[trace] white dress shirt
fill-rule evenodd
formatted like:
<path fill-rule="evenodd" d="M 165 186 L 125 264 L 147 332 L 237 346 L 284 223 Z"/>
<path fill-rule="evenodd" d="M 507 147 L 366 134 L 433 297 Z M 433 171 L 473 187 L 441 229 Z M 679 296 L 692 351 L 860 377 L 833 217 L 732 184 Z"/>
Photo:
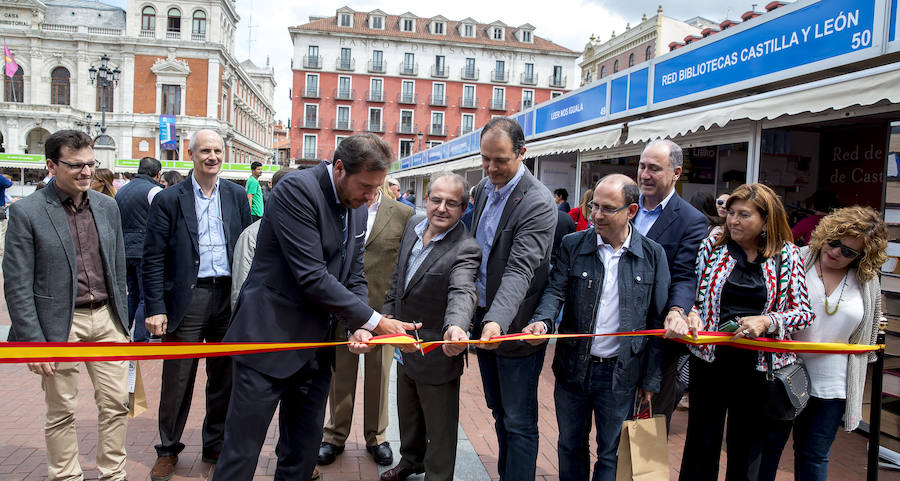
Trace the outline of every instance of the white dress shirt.
<path fill-rule="evenodd" d="M 621 257 L 629 249 L 632 232 L 629 225 L 629 233 L 623 244 L 616 252 L 611 245 L 605 243 L 599 235 L 597 236 L 598 254 L 604 266 L 604 273 L 594 329 L 594 334 L 605 334 L 618 332 L 620 328 L 618 274 L 618 264 Z M 621 338 L 617 337 L 597 337 L 592 340 L 591 355 L 603 358 L 610 358 L 618 355 Z"/>
<path fill-rule="evenodd" d="M 381 192 L 377 192 L 377 199 L 372 205 L 368 206 L 368 213 L 366 229 L 364 241 L 367 243 L 374 224 L 378 209 L 380 205 L 381 197 Z"/>

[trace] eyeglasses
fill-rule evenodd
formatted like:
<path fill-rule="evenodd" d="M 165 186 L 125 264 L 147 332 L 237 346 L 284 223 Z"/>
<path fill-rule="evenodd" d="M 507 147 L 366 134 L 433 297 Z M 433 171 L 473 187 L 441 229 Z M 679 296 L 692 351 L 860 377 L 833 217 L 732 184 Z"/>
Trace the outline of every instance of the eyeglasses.
<path fill-rule="evenodd" d="M 601 207 L 597 204 L 593 202 L 590 202 L 587 204 L 591 211 L 595 211 L 599 210 L 603 215 L 612 215 L 617 213 L 625 209 L 630 206 L 627 204 L 618 208 L 611 208 Z"/>
<path fill-rule="evenodd" d="M 99 166 L 99 162 L 95 161 L 83 163 L 72 163 L 59 159 L 55 161 L 57 164 L 61 163 L 67 165 L 70 171 L 75 172 L 80 172 L 86 166 L 91 170 Z"/>
<path fill-rule="evenodd" d="M 839 240 L 833 240 L 828 242 L 828 245 L 833 248 L 840 247 L 840 251 L 842 256 L 849 259 L 853 259 L 859 256 L 861 253 L 852 248 L 845 245 Z"/>
<path fill-rule="evenodd" d="M 719 206 L 724 206 L 726 203 L 726 201 L 722 199 L 718 199 L 720 200 L 716 200 L 716 204 Z"/>
<path fill-rule="evenodd" d="M 447 208 L 454 209 L 458 208 L 462 206 L 462 202 L 447 199 L 443 199 L 439 197 L 428 197 L 428 201 L 434 204 L 439 206 L 443 202 Z"/>

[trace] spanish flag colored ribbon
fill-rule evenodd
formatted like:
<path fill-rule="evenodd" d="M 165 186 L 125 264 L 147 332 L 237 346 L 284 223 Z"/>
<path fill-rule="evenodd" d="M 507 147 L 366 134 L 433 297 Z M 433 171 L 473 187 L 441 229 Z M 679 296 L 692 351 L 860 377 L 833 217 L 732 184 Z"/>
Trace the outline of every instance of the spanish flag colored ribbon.
<path fill-rule="evenodd" d="M 339 346 L 349 344 L 345 341 L 341 342 L 232 343 L 112 343 L 108 342 L 92 343 L 44 343 L 22 342 L 0 343 L 0 363 L 57 362 L 169 359 L 195 358 L 240 355 Z M 699 332 L 697 340 L 689 336 L 675 340 L 682 343 L 696 345 L 703 344 L 728 345 L 745 349 L 774 352 L 853 354 L 859 354 L 884 349 L 883 345 L 865 345 L 841 343 L 820 343 L 762 338 L 732 340 L 732 333 Z M 476 339 L 460 341 L 430 341 L 418 342 L 412 336 L 401 334 L 378 336 L 372 338 L 368 344 L 381 345 L 411 345 L 421 348 L 424 354 L 445 344 L 494 344 L 500 342 L 598 337 L 648 336 L 662 337 L 666 331 L 660 329 L 604 334 L 554 334 L 536 335 L 520 333 L 498 336 L 486 341 Z"/>

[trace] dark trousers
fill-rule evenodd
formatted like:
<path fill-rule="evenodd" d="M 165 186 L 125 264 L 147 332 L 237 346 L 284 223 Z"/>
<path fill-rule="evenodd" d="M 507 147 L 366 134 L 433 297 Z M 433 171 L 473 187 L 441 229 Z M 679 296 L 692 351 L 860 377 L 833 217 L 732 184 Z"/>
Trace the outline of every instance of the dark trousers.
<path fill-rule="evenodd" d="M 714 481 L 718 479 L 719 463 L 723 434 L 726 430 L 727 456 L 726 481 L 758 481 L 762 456 L 771 433 L 783 429 L 788 422 L 775 420 L 766 416 L 763 409 L 766 386 L 765 374 L 756 370 L 757 352 L 722 346 L 715 349 L 716 359 L 712 364 L 692 356 L 690 367 L 690 401 L 688 425 L 679 481 Z"/>
<path fill-rule="evenodd" d="M 635 389 L 613 390 L 613 374 L 615 370 L 615 362 L 591 362 L 585 386 L 575 386 L 566 379 L 557 379 L 554 390 L 554 398 L 559 434 L 558 445 L 559 481 L 615 481 L 618 461 L 617 451 L 623 423 L 630 413 L 634 403 Z M 591 476 L 589 441 L 592 413 L 596 425 L 597 459 Z"/>
<path fill-rule="evenodd" d="M 397 365 L 397 403 L 401 444 L 400 449 L 401 459 L 398 465 L 420 472 L 424 470 L 427 481 L 453 481 L 456 455 L 459 412 L 459 398 L 460 382 L 459 378 L 443 384 L 432 385 L 414 380 L 407 375 L 406 370 L 402 364 Z"/>
<path fill-rule="evenodd" d="M 135 342 L 147 342 L 150 338 L 144 322 L 145 318 L 143 311 L 141 269 L 141 258 L 126 258 L 126 264 L 127 302 L 129 325 L 131 328 L 133 322 L 133 333 L 132 340 Z"/>
<path fill-rule="evenodd" d="M 276 448 L 277 464 L 274 479 L 280 481 L 310 480 L 316 465 L 317 452 L 322 436 L 327 395 L 331 378 L 331 370 L 328 362 L 314 361 L 305 365 L 290 377 L 279 379 L 267 376 L 239 362 L 234 363 L 234 382 L 225 431 L 225 444 L 214 474 L 214 481 L 248 481 L 253 478 L 259 455 L 275 410 L 280 401 L 279 420 L 279 438 Z"/>
<path fill-rule="evenodd" d="M 667 340 L 663 342 L 662 371 L 662 377 L 660 387 L 660 391 L 653 396 L 652 401 L 654 413 L 659 414 L 665 414 L 668 434 L 672 415 L 678 404 L 683 396 L 686 386 L 679 380 L 679 373 L 678 369 L 680 357 L 689 352 L 685 346 L 676 342 Z"/>
<path fill-rule="evenodd" d="M 155 446 L 158 456 L 175 456 L 184 449 L 184 444 L 180 442 L 189 413 L 199 359 L 174 359 L 164 361 L 160 396 L 159 417 L 160 444 Z M 163 336 L 163 342 L 220 342 L 225 334 L 230 316 L 230 283 L 220 283 L 213 287 L 196 287 L 189 307 L 179 326 L 172 332 Z M 202 432 L 202 454 L 206 459 L 221 452 L 226 414 L 228 409 L 232 378 L 232 360 L 228 357 L 211 357 L 206 359 L 207 382 L 206 387 L 206 412 Z"/>
<path fill-rule="evenodd" d="M 501 481 L 533 481 L 535 477 L 539 438 L 538 417 L 537 386 L 545 355 L 544 349 L 523 357 L 509 357 L 497 355 L 494 351 L 476 349 L 487 406 L 491 409 L 498 439 L 498 470 Z"/>
<path fill-rule="evenodd" d="M 830 449 L 843 419 L 846 403 L 845 399 L 824 399 L 811 396 L 806 407 L 793 422 L 794 475 L 796 481 L 827 481 Z M 774 481 L 783 449 L 791 432 L 791 424 L 787 424 L 787 428 L 773 431 L 764 453 L 760 474 L 760 481 Z"/>

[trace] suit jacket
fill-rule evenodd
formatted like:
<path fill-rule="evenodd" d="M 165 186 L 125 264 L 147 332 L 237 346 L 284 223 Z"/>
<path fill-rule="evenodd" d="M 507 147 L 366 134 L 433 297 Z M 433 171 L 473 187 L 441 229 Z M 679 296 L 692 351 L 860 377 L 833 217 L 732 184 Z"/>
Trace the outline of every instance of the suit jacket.
<path fill-rule="evenodd" d="M 198 275 L 200 261 L 198 239 L 198 220 L 196 215 L 193 184 L 190 177 L 178 184 L 163 190 L 154 197 L 149 212 L 142 259 L 143 296 L 146 316 L 167 314 L 167 332 L 173 332 L 180 324 L 190 304 Z M 234 246 L 240 234 L 250 223 L 249 207 L 244 189 L 233 182 L 219 178 L 219 192 L 228 260 L 228 265 L 232 265 Z"/>
<path fill-rule="evenodd" d="M 423 323 L 418 333 L 423 340 L 441 340 L 445 328 L 454 325 L 465 331 L 469 330 L 477 299 L 475 280 L 481 260 L 481 250 L 478 244 L 468 233 L 464 225 L 460 221 L 434 246 L 411 279 L 408 286 L 404 287 L 410 255 L 413 247 L 418 239 L 414 228 L 425 216 L 417 215 L 408 222 L 400 246 L 399 258 L 394 270 L 383 311 L 405 321 Z M 446 357 L 442 349 L 434 349 L 423 357 L 419 352 L 402 353 L 404 366 L 408 375 L 416 381 L 434 385 L 443 384 L 461 376 L 463 369 L 463 356 Z"/>
<path fill-rule="evenodd" d="M 671 282 L 666 310 L 675 306 L 681 306 L 687 313 L 693 307 L 697 290 L 697 280 L 695 265 L 701 242 L 708 234 L 708 221 L 706 217 L 682 198 L 675 192 L 667 205 L 646 235 L 649 238 L 662 246 L 666 254 L 671 277 Z"/>
<path fill-rule="evenodd" d="M 335 338 L 333 320 L 343 322 L 345 329 L 355 330 L 364 326 L 375 311 L 368 305 L 368 289 L 363 273 L 363 246 L 367 215 L 365 206 L 348 211 L 348 230 L 346 254 L 341 253 L 343 236 L 338 206 L 325 163 L 312 168 L 290 173 L 284 177 L 272 192 L 257 238 L 257 248 L 251 268 L 234 308 L 230 325 L 224 340 L 228 342 L 321 342 Z M 234 360 L 271 377 L 287 378 L 316 358 L 318 348 L 292 351 L 236 356 Z M 333 359 L 333 350 L 323 350 L 324 355 Z"/>
<path fill-rule="evenodd" d="M 529 323 L 546 284 L 555 229 L 557 222 L 556 205 L 549 190 L 526 169 L 523 176 L 510 194 L 500 218 L 490 253 L 487 260 L 486 293 L 488 311 L 484 317 L 484 323 L 492 321 L 499 324 L 504 334 L 521 332 Z M 524 356 L 545 348 L 545 344 L 533 346 L 522 341 L 501 343 L 496 352 L 501 355 L 514 356 Z M 482 214 L 486 203 L 485 186 L 490 180 L 486 177 L 478 185 L 476 189 L 472 232 L 477 233 Z M 474 326 L 474 335 L 479 337 L 482 325 Z"/>
<path fill-rule="evenodd" d="M 409 218 L 413 216 L 415 210 L 382 194 L 381 199 L 372 228 L 365 243 L 364 260 L 364 271 L 368 286 L 368 294 L 369 306 L 378 311 L 381 311 L 391 280 L 391 275 L 396 264 L 401 238 Z"/>
<path fill-rule="evenodd" d="M 11 324 L 8 340 L 22 342 L 67 342 L 72 323 L 77 286 L 76 251 L 63 206 L 51 180 L 50 185 L 11 205 L 3 261 L 4 288 Z M 126 333 L 129 329 L 127 311 L 125 251 L 119 211 L 115 199 L 91 190 L 86 193 L 98 233 L 103 268 L 111 311 L 122 325 Z"/>

